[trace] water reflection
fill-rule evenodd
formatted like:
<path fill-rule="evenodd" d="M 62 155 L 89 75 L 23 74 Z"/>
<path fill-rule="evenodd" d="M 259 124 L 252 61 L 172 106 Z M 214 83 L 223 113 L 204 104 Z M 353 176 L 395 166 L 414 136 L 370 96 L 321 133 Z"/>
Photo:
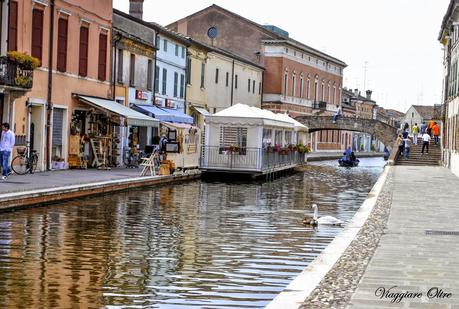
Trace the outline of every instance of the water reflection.
<path fill-rule="evenodd" d="M 312 201 L 320 205 L 320 215 L 331 215 L 345 221 L 349 220 L 360 205 L 382 170 L 382 159 L 363 159 L 360 167 L 356 169 L 336 168 L 336 162 L 323 162 L 309 166 L 306 171 L 268 183 L 233 183 L 196 181 L 174 186 L 156 187 L 93 198 L 81 199 L 56 205 L 0 215 L 0 306 L 36 308 L 53 307 L 65 308 L 84 307 L 92 308 L 109 307 L 137 307 L 185 308 L 198 307 L 217 308 L 234 307 L 263 307 L 317 256 L 341 229 L 336 227 L 320 228 L 317 232 L 301 224 L 304 214 L 311 212 L 310 205 Z"/>

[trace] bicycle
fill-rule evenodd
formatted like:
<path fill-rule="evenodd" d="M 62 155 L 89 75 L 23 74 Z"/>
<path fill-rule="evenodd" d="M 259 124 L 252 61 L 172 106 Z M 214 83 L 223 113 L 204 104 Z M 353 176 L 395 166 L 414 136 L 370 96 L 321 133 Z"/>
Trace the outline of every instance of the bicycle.
<path fill-rule="evenodd" d="M 130 149 L 125 149 L 123 158 L 124 164 L 126 168 L 138 168 L 141 162 L 143 157 L 145 157 L 145 153 L 143 151 L 137 150 L 133 151 L 133 150 L 129 148 Z"/>
<path fill-rule="evenodd" d="M 30 146 L 28 145 L 24 147 L 17 148 L 18 155 L 14 157 L 11 164 L 11 168 L 14 172 L 16 174 L 20 175 L 24 175 L 28 173 L 33 174 L 37 168 L 38 160 L 38 154 L 36 150 L 30 150 Z"/>

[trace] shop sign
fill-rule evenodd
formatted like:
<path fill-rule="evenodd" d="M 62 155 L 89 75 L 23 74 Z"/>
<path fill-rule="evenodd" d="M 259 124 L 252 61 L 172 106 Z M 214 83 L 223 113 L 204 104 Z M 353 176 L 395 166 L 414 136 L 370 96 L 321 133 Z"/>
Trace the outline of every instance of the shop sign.
<path fill-rule="evenodd" d="M 158 106 L 163 107 L 165 106 L 165 99 L 160 97 L 156 97 L 155 100 L 154 104 Z"/>
<path fill-rule="evenodd" d="M 148 98 L 148 93 L 144 91 L 138 90 L 136 90 L 136 99 L 141 100 L 147 100 Z"/>
<path fill-rule="evenodd" d="M 177 107 L 177 105 L 175 101 L 168 99 L 166 99 L 166 105 L 165 107 L 173 109 L 176 109 Z"/>

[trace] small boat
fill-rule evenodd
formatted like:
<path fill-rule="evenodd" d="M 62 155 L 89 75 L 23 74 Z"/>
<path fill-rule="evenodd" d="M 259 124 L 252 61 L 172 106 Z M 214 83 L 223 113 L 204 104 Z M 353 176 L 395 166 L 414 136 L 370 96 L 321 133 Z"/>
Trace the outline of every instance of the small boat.
<path fill-rule="evenodd" d="M 345 167 L 357 167 L 360 161 L 357 158 L 355 161 L 351 161 L 339 159 L 338 162 L 340 166 Z"/>

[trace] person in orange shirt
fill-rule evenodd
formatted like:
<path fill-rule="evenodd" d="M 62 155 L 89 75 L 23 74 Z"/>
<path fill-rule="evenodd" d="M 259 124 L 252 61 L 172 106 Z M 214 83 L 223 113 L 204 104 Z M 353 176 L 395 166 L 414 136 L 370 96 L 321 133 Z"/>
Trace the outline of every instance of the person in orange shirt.
<path fill-rule="evenodd" d="M 432 129 L 435 124 L 436 123 L 432 120 L 430 121 L 429 121 L 427 129 L 427 133 L 432 137 Z"/>
<path fill-rule="evenodd" d="M 440 132 L 440 127 L 435 121 L 434 124 L 432 128 L 432 133 L 434 137 L 434 144 L 437 145 L 438 143 Z"/>

